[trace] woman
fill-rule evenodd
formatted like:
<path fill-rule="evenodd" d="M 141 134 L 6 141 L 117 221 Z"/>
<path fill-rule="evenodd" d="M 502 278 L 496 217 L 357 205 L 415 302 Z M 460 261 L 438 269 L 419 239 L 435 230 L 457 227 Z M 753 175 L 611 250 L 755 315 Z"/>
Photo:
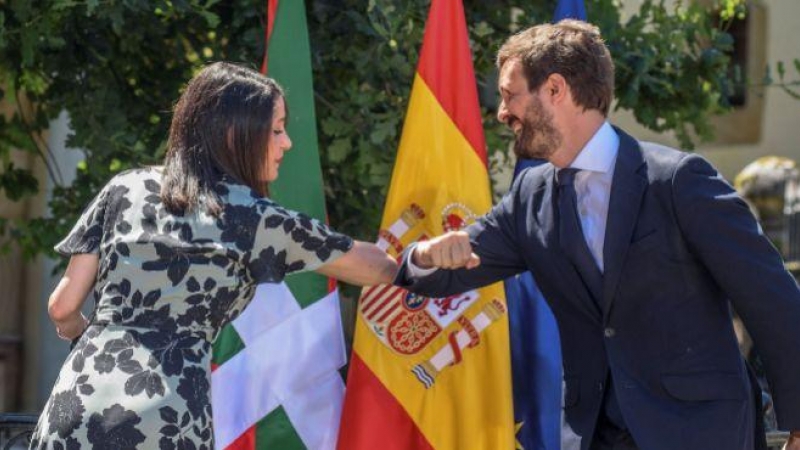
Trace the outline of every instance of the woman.
<path fill-rule="evenodd" d="M 281 282 L 287 273 L 310 270 L 358 285 L 390 283 L 397 268 L 394 260 L 372 244 L 355 241 L 302 214 L 283 208 L 268 198 L 268 183 L 276 179 L 284 154 L 292 145 L 285 129 L 287 111 L 283 94 L 276 82 L 248 69 L 218 62 L 204 69 L 190 82 L 175 108 L 164 167 L 129 171 L 113 178 L 82 215 L 77 225 L 56 250 L 71 257 L 66 273 L 50 298 L 49 312 L 61 337 L 70 341 L 83 333 L 63 367 L 33 437 L 31 448 L 212 449 L 211 407 L 209 401 L 209 369 L 211 344 L 220 330 L 246 307 L 260 282 Z M 90 290 L 98 305 L 90 322 L 79 311 Z"/>

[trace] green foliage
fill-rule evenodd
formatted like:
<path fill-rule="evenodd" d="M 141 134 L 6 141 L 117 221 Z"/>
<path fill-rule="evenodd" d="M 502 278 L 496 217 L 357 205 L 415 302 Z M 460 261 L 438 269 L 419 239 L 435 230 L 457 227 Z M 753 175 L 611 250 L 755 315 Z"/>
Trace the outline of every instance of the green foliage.
<path fill-rule="evenodd" d="M 772 70 L 770 66 L 766 66 L 763 85 L 768 86 L 775 86 L 779 87 L 788 95 L 797 100 L 800 100 L 800 59 L 794 59 L 793 62 L 794 70 L 796 73 L 794 79 L 789 79 L 786 72 L 785 61 L 778 61 L 775 65 L 778 77 L 777 81 L 773 80 L 772 75 Z"/>
<path fill-rule="evenodd" d="M 6 196 L 13 201 L 17 201 L 28 195 L 35 194 L 38 190 L 38 180 L 34 177 L 30 171 L 16 168 L 13 162 L 9 162 L 2 173 L 0 173 L 0 185 L 4 186 L 6 190 Z"/>
<path fill-rule="evenodd" d="M 416 68 L 429 2 L 424 0 L 404 1 L 370 0 L 366 8 L 363 1 L 333 1 L 317 0 L 309 10 L 309 26 L 313 51 L 314 82 L 317 93 L 317 115 L 320 119 L 320 140 L 331 222 L 343 231 L 363 238 L 374 239 L 377 233 Z M 490 148 L 505 149 L 510 135 L 495 119 L 495 84 L 494 55 L 501 42 L 518 26 L 509 11 L 516 2 L 496 2 L 466 1 L 465 5 L 478 84 L 485 95 L 483 113 Z M 531 23 L 548 20 L 545 11 L 552 11 L 553 4 L 542 2 L 519 10 L 517 17 L 527 17 Z"/>
<path fill-rule="evenodd" d="M 62 110 L 70 114 L 72 131 L 67 146 L 83 150 L 85 158 L 73 183 L 65 184 L 59 172 L 72 169 L 48 166 L 49 184 L 55 185 L 48 217 L 14 223 L 0 218 L 0 234 L 13 237 L 27 256 L 47 251 L 66 233 L 84 206 L 113 174 L 129 167 L 158 163 L 163 155 L 171 108 L 186 80 L 208 60 L 229 60 L 257 66 L 263 54 L 265 2 L 253 0 L 128 0 L 117 2 L 58 0 L 39 2 L 0 0 L 0 99 L 12 109 L 0 122 L 0 192 L 17 201 L 37 192 L 29 173 L 9 164 L 12 151 L 31 152 L 52 165 L 51 153 L 39 135 Z M 363 239 L 375 238 L 400 136 L 429 4 L 429 0 L 307 0 L 320 143 L 330 220 L 336 228 Z M 618 107 L 633 110 L 638 120 L 654 130 L 675 130 L 688 148 L 691 126 L 701 138 L 709 136 L 708 115 L 723 110 L 729 37 L 712 27 L 709 12 L 693 5 L 667 10 L 663 3 L 646 0 L 638 14 L 623 23 L 614 0 L 588 0 L 589 19 L 601 27 L 613 52 L 618 70 L 617 91 Z M 488 148 L 505 156 L 512 135 L 494 119 L 497 104 L 494 53 L 509 34 L 526 26 L 551 20 L 556 0 L 527 1 L 509 0 L 464 0 L 477 75 Z M 735 15 L 742 0 L 725 0 L 724 9 L 732 5 Z"/>
<path fill-rule="evenodd" d="M 416 64 L 429 2 L 421 0 L 403 2 L 384 0 L 371 0 L 364 11 L 363 1 L 334 1 L 316 0 L 310 9 L 309 24 L 314 51 L 315 87 L 319 99 L 317 113 L 321 123 L 320 137 L 332 222 L 347 232 L 372 237 L 378 227 Z M 610 46 L 617 68 L 617 108 L 633 110 L 638 121 L 656 131 L 675 131 L 685 148 L 693 148 L 690 126 L 700 138 L 711 138 L 709 115 L 725 111 L 724 94 L 728 90 L 727 70 L 730 36 L 712 26 L 712 13 L 697 6 L 678 6 L 668 11 L 663 2 L 645 1 L 636 15 L 623 24 L 617 5 L 609 0 L 595 0 L 586 3 L 589 20 L 600 27 Z M 467 1 L 465 6 L 480 93 L 487 143 L 490 153 L 501 152 L 500 162 L 508 160 L 508 144 L 513 138 L 509 131 L 495 119 L 497 102 L 494 57 L 497 49 L 510 34 L 529 25 L 551 20 L 555 1 Z M 728 0 L 733 15 L 740 13 L 739 0 Z"/>
<path fill-rule="evenodd" d="M 30 257 L 42 251 L 52 254 L 51 246 L 67 232 L 82 209 L 113 174 L 131 167 L 157 163 L 162 159 L 172 106 L 182 86 L 206 60 L 248 61 L 256 65 L 263 50 L 263 3 L 246 0 L 220 2 L 213 0 L 166 1 L 134 0 L 115 2 L 56 0 L 37 2 L 12 0 L 0 3 L 0 84 L 3 100 L 13 111 L 0 121 L 0 160 L 7 161 L 12 151 L 36 152 L 48 165 L 49 182 L 54 188 L 48 217 L 8 225 L 5 229 Z M 82 149 L 86 160 L 78 167 L 75 181 L 66 185 L 60 172 L 74 169 L 53 167 L 49 151 L 40 134 L 59 113 L 68 111 L 73 132 L 68 138 L 68 147 Z M 14 201 L 37 193 L 37 185 L 24 175 L 31 173 L 4 164 L 0 171 L 0 191 Z"/>
<path fill-rule="evenodd" d="M 702 139 L 712 138 L 712 132 L 708 120 L 709 115 L 723 112 L 727 107 L 725 94 L 730 88 L 727 72 L 729 59 L 725 52 L 730 51 L 733 43 L 731 36 L 711 26 L 713 16 L 694 3 L 685 8 L 679 1 L 673 10 L 668 10 L 663 2 L 645 1 L 636 16 L 631 18 L 622 26 L 609 28 L 605 33 L 615 59 L 617 79 L 617 109 L 632 109 L 638 122 L 656 131 L 674 131 L 684 148 L 693 148 L 692 131 Z"/>

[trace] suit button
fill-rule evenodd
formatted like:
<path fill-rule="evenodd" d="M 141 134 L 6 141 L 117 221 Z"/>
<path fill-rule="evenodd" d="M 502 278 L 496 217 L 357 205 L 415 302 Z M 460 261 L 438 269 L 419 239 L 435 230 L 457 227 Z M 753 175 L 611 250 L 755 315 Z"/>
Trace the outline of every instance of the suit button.
<path fill-rule="evenodd" d="M 604 329 L 604 335 L 606 338 L 610 338 L 615 336 L 616 333 L 614 328 L 608 327 Z"/>

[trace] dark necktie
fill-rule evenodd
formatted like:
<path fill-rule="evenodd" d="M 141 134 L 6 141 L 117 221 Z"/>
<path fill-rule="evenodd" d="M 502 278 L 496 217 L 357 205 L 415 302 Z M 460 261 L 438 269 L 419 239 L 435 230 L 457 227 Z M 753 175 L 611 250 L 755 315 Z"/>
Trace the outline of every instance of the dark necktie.
<path fill-rule="evenodd" d="M 566 168 L 558 171 L 558 188 L 559 238 L 561 247 L 567 257 L 576 269 L 598 306 L 602 307 L 603 275 L 590 251 L 582 230 L 577 210 L 577 197 L 574 185 L 574 179 L 579 169 Z M 613 424 L 612 429 L 617 431 L 626 429 L 625 422 L 620 411 L 613 384 L 612 376 L 609 371 L 603 402 L 604 417 L 600 422 L 602 427 L 605 419 Z"/>
<path fill-rule="evenodd" d="M 576 269 L 595 301 L 600 305 L 602 304 L 603 276 L 590 251 L 583 233 L 577 210 L 577 197 L 574 185 L 574 179 L 579 169 L 566 168 L 558 171 L 558 207 L 559 241 L 562 249 L 567 257 Z"/>

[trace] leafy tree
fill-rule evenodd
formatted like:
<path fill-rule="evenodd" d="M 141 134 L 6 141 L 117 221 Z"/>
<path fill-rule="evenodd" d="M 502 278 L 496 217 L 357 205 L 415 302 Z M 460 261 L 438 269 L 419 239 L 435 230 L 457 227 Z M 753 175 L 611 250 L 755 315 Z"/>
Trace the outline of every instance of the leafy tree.
<path fill-rule="evenodd" d="M 6 225 L 4 231 L 12 235 L 29 257 L 43 251 L 51 254 L 51 246 L 65 235 L 82 209 L 112 175 L 127 168 L 156 163 L 162 159 L 172 106 L 183 84 L 207 60 L 257 61 L 263 49 L 263 3 L 247 0 L 219 2 L 214 0 L 169 1 L 131 0 L 114 2 L 56 0 L 38 2 L 12 0 L 0 3 L 0 85 L 5 88 L 2 100 L 15 105 L 11 117 L 0 118 L 0 187 L 12 201 L 37 193 L 38 184 L 29 171 L 16 168 L 9 162 L 11 151 L 35 152 L 48 166 L 48 175 L 55 187 L 49 206 L 53 216 Z M 40 134 L 63 109 L 70 114 L 72 132 L 67 141 L 68 147 L 84 149 L 85 161 L 78 168 L 76 181 L 66 186 L 49 156 L 50 152 Z"/>
<path fill-rule="evenodd" d="M 158 163 L 163 156 L 171 108 L 185 82 L 207 61 L 230 60 L 257 67 L 263 54 L 265 2 L 252 0 L 129 0 L 106 2 L 95 0 L 0 0 L 0 100 L 12 106 L 10 113 L 0 117 L 0 190 L 11 200 L 20 201 L 39 192 L 41 180 L 10 162 L 12 152 L 31 152 L 47 164 L 49 177 L 56 186 L 49 204 L 52 216 L 13 223 L 0 217 L 0 232 L 17 242 L 28 257 L 47 251 L 66 233 L 86 203 L 114 173 L 131 167 Z M 429 0 L 307 0 L 322 160 L 331 223 L 346 233 L 370 240 L 376 233 L 400 135 L 429 4 Z M 730 36 L 714 26 L 716 13 L 690 4 L 668 9 L 662 1 L 646 0 L 637 14 L 623 22 L 614 0 L 587 1 L 588 19 L 602 28 L 617 63 L 617 108 L 632 109 L 640 123 L 659 131 L 675 130 L 684 145 L 690 148 L 692 132 L 704 139 L 710 136 L 709 115 L 724 111 Z M 464 0 L 480 92 L 488 147 L 504 156 L 512 136 L 494 118 L 496 106 L 494 52 L 510 33 L 532 24 L 550 20 L 556 1 Z M 73 132 L 68 139 L 68 147 L 83 149 L 85 160 L 78 166 L 76 182 L 65 185 L 41 134 L 61 111 L 68 111 Z M 723 0 L 722 11 L 742 12 L 742 0 Z"/>

